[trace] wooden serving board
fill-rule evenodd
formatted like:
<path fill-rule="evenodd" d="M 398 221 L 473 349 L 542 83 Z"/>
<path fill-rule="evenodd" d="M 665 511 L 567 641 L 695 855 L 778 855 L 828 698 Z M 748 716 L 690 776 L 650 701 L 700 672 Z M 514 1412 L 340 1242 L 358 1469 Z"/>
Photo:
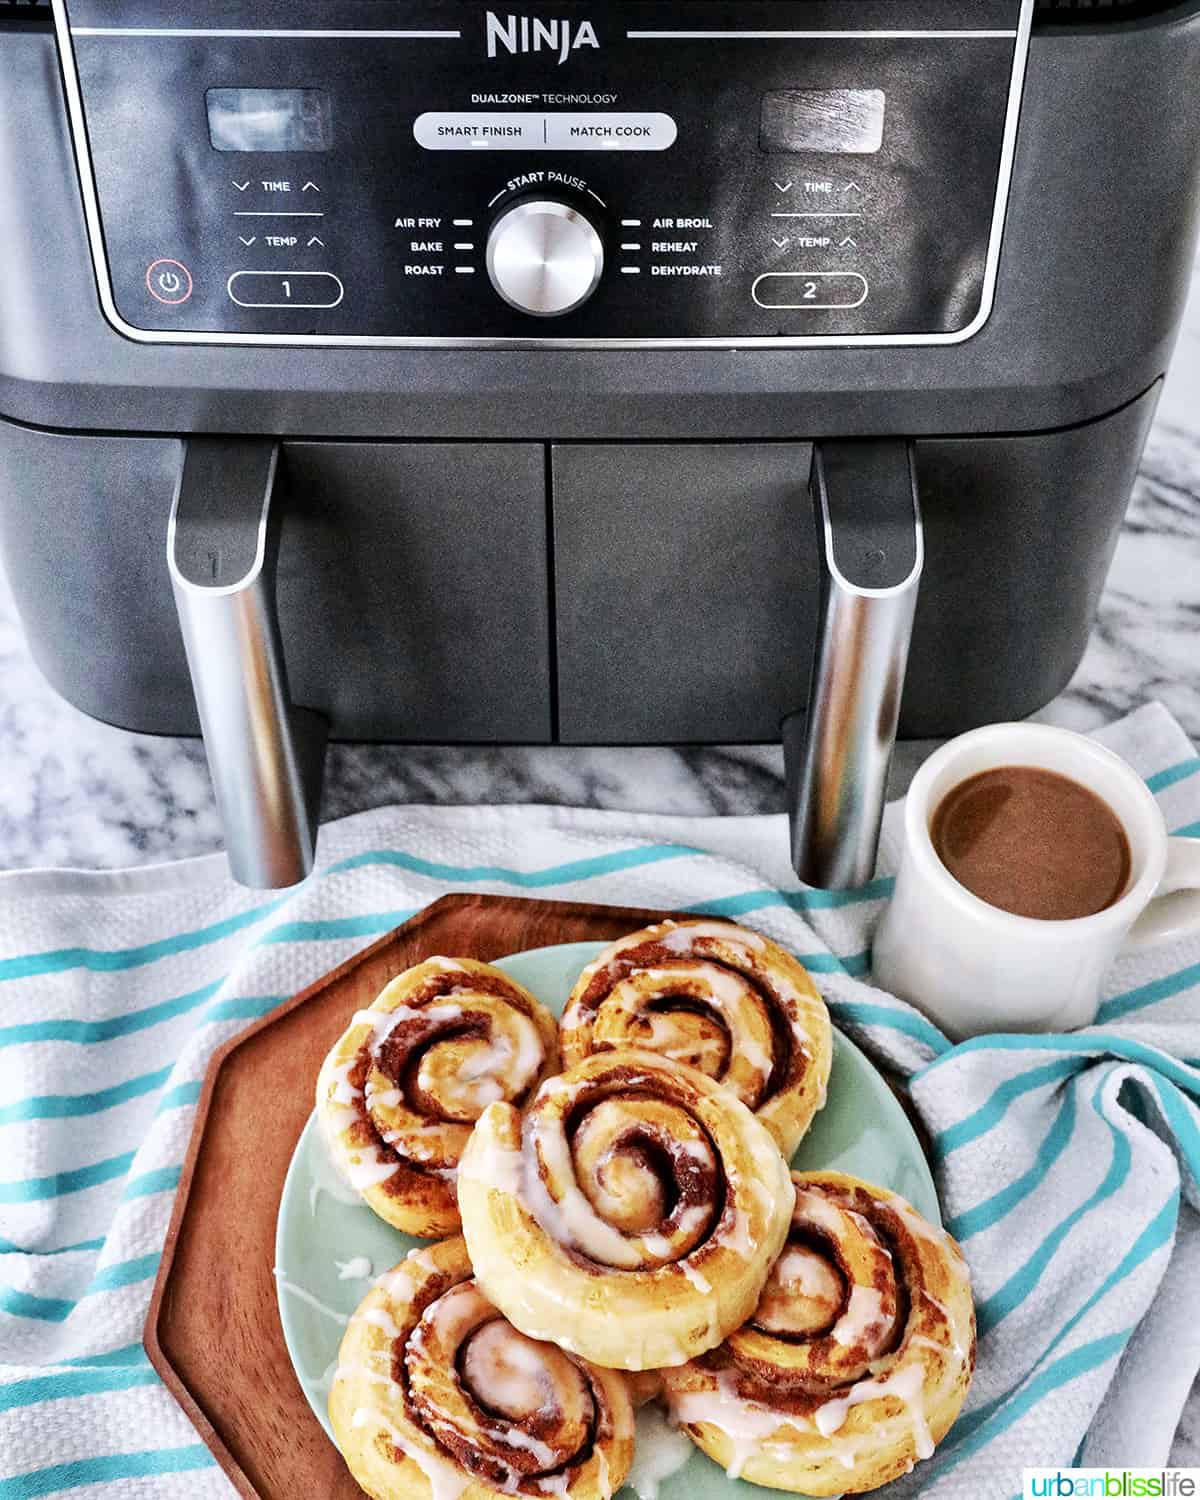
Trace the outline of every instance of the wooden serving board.
<path fill-rule="evenodd" d="M 390 978 L 435 953 L 489 960 L 527 949 L 581 940 L 609 940 L 670 914 L 643 910 L 479 895 L 451 895 L 440 900 L 244 1031 L 215 1055 L 208 1070 L 146 1326 L 145 1345 L 151 1361 L 239 1492 L 249 1500 L 362 1500 L 362 1494 L 311 1411 L 291 1367 L 279 1320 L 273 1270 L 277 1210 L 291 1155 L 313 1107 L 315 1081 L 322 1061 L 354 1012 L 367 1007 Z"/>

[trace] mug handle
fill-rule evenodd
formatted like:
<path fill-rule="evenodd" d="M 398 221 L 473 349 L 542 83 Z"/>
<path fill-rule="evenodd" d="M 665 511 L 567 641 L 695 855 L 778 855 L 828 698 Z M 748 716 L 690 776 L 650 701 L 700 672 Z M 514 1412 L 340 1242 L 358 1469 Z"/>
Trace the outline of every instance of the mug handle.
<path fill-rule="evenodd" d="M 1163 877 L 1153 897 L 1134 925 L 1122 947 L 1122 951 L 1135 950 L 1200 932 L 1200 838 L 1171 837 L 1168 841 L 1167 861 Z"/>

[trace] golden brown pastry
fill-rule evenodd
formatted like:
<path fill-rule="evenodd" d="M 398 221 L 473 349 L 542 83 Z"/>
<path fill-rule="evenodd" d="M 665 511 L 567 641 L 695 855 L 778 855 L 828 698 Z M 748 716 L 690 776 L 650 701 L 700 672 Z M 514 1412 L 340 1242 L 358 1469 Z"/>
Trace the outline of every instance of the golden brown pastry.
<path fill-rule="evenodd" d="M 542 1084 L 523 1115 L 508 1104 L 492 1104 L 481 1116 L 463 1156 L 458 1185 L 464 1232 L 479 1284 L 510 1321 L 532 1337 L 550 1339 L 600 1365 L 634 1371 L 676 1365 L 717 1344 L 750 1314 L 788 1230 L 793 1197 L 788 1170 L 770 1133 L 734 1095 L 696 1070 L 646 1051 L 601 1052 Z"/>
<path fill-rule="evenodd" d="M 440 1237 L 460 1228 L 455 1182 L 459 1161 L 474 1122 L 490 1102 L 501 1100 L 522 1104 L 542 1079 L 558 1067 L 557 1028 L 553 1016 L 523 987 L 493 966 L 472 960 L 432 957 L 392 980 L 368 1010 L 358 1012 L 323 1064 L 317 1084 L 317 1111 L 323 1134 L 336 1166 L 376 1213 L 398 1229 L 417 1236 Z"/>
<path fill-rule="evenodd" d="M 824 1099 L 832 1061 L 832 1033 L 827 1009 L 799 960 L 763 935 L 730 923 L 702 919 L 682 922 L 669 921 L 638 931 L 608 946 L 580 975 L 563 1013 L 560 1037 L 564 1063 L 569 1068 L 593 1052 L 638 1046 L 692 1066 L 728 1086 L 768 1126 L 785 1155 L 790 1158 Z"/>
<path fill-rule="evenodd" d="M 638 1409 L 661 1396 L 663 1389 L 663 1380 L 661 1371 L 654 1369 L 626 1372 L 625 1376 L 634 1408 Z"/>
<path fill-rule="evenodd" d="M 872 1491 L 929 1457 L 956 1419 L 969 1388 L 975 1357 L 975 1319 L 968 1272 L 959 1248 L 950 1235 L 928 1223 L 901 1197 L 842 1173 L 793 1173 L 796 1195 L 790 1235 L 751 1320 L 705 1357 L 664 1373 L 668 1412 L 700 1448 L 730 1473 L 761 1485 L 814 1497 Z"/>
<path fill-rule="evenodd" d="M 379 1280 L 352 1317 L 342 1343 L 328 1408 L 337 1443 L 355 1480 L 375 1500 L 494 1500 L 496 1493 L 608 1500 L 623 1483 L 633 1456 L 633 1414 L 624 1376 L 596 1368 L 550 1344 L 534 1342 L 510 1326 L 473 1281 L 464 1239 L 457 1237 L 413 1253 Z"/>

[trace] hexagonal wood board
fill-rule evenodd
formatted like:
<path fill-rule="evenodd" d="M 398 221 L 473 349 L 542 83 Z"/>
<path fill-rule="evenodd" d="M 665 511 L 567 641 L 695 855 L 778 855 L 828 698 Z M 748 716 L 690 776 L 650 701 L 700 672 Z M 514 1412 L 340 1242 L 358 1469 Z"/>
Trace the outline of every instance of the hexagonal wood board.
<path fill-rule="evenodd" d="M 297 1139 L 311 1112 L 315 1080 L 322 1060 L 355 1010 L 367 1007 L 392 976 L 438 952 L 488 960 L 526 949 L 580 940 L 610 940 L 667 914 L 641 910 L 479 895 L 452 895 L 438 901 L 234 1038 L 215 1055 L 209 1066 L 145 1330 L 145 1345 L 152 1363 L 240 1493 L 249 1500 L 296 1500 L 296 1496 L 362 1500 L 362 1494 L 313 1415 L 292 1370 L 280 1326 L 273 1273 L 276 1218 L 283 1183 Z"/>

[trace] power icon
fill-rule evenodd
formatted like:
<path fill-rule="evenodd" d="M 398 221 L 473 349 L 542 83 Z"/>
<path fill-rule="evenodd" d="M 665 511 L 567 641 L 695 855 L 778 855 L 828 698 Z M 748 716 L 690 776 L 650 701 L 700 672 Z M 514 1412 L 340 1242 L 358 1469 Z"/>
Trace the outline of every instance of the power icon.
<path fill-rule="evenodd" d="M 169 258 L 161 258 L 152 262 L 147 268 L 145 280 L 148 291 L 159 302 L 169 306 L 177 306 L 187 301 L 193 290 L 193 282 L 189 270 L 182 262 Z"/>

